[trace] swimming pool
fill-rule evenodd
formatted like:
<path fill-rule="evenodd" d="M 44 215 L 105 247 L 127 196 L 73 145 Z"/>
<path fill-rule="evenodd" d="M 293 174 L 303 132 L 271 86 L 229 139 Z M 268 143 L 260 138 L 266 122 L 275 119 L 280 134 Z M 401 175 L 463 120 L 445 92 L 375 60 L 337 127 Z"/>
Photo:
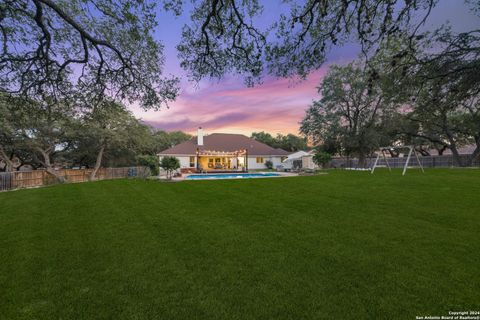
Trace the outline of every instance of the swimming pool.
<path fill-rule="evenodd" d="M 217 179 L 231 179 L 252 178 L 273 177 L 277 177 L 281 175 L 277 173 L 229 173 L 227 174 L 196 174 L 190 175 L 185 178 L 187 180 L 196 180 Z"/>

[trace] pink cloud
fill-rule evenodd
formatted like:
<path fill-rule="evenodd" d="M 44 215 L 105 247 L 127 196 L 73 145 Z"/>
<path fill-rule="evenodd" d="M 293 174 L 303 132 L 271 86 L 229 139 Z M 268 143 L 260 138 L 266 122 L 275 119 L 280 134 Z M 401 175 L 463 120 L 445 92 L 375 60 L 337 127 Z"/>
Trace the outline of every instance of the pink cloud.
<path fill-rule="evenodd" d="M 237 132 L 249 135 L 254 131 L 265 131 L 273 133 L 291 133 L 298 134 L 298 125 L 311 101 L 319 98 L 317 87 L 326 72 L 327 66 L 310 75 L 306 80 L 294 82 L 290 79 L 280 79 L 266 78 L 264 83 L 252 88 L 245 87 L 241 82 L 234 79 L 227 79 L 218 83 L 209 83 L 201 89 L 195 89 L 185 86 L 181 95 L 169 108 L 158 112 L 146 112 L 133 108 L 134 113 L 152 126 L 165 130 L 181 130 L 193 133 L 199 125 L 204 127 L 207 132 Z"/>

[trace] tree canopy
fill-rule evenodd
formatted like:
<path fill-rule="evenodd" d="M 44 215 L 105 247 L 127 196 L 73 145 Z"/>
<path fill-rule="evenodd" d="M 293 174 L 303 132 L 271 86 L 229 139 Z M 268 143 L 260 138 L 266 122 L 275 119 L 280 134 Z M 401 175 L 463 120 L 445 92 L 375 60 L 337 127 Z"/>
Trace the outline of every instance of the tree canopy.
<path fill-rule="evenodd" d="M 2 35 L 2 48 L 0 56 L 0 91 L 27 95 L 32 98 L 47 90 L 54 97 L 58 94 L 71 95 L 73 89 L 85 96 L 100 98 L 106 95 L 123 100 L 135 101 L 145 108 L 158 108 L 170 101 L 174 100 L 178 92 L 178 79 L 162 77 L 162 68 L 164 60 L 162 44 L 154 40 L 152 33 L 157 23 L 154 11 L 155 1 L 116 0 L 77 0 L 63 1 L 41 0 L 7 0 L 0 3 L 0 28 Z M 74 87 L 65 86 L 65 83 L 73 84 Z"/>
<path fill-rule="evenodd" d="M 283 135 L 279 134 L 275 137 L 268 133 L 261 131 L 263 132 L 253 132 L 251 136 L 254 139 L 270 146 L 274 148 L 278 148 L 283 149 L 287 151 L 293 152 L 301 150 L 305 150 L 307 147 L 307 142 L 305 138 L 291 134 Z"/>
<path fill-rule="evenodd" d="M 150 127 L 134 117 L 125 107 L 105 98 L 102 104 L 83 113 L 82 109 L 73 108 L 68 104 L 59 103 L 48 97 L 41 103 L 3 94 L 0 98 L 0 170 L 5 171 L 19 170 L 21 166 L 28 165 L 34 168 L 42 167 L 54 175 L 57 167 L 85 166 L 98 169 L 100 165 L 117 166 L 131 166 L 140 160 L 139 155 L 156 157 L 158 152 L 191 138 L 188 134 L 178 131 L 169 133 Z"/>
<path fill-rule="evenodd" d="M 157 25 L 156 2 L 151 0 L 76 0 L 66 1 L 38 0 L 8 0 L 0 3 L 0 25 L 2 44 L 0 59 L 0 90 L 6 92 L 35 94 L 48 88 L 62 91 L 66 90 L 63 82 L 67 81 L 84 94 L 97 96 L 108 95 L 139 102 L 144 108 L 158 108 L 169 101 L 174 100 L 178 93 L 178 79 L 162 77 L 163 45 L 154 39 L 152 32 Z M 189 21 L 184 27 L 181 40 L 177 47 L 182 66 L 187 70 L 192 78 L 198 80 L 205 77 L 220 77 L 229 72 L 242 74 L 249 85 L 258 82 L 266 71 L 277 76 L 305 75 L 321 66 L 330 47 L 352 40 L 360 43 L 364 53 L 374 51 L 384 40 L 404 32 L 414 39 L 437 0 L 360 0 L 315 0 L 286 2 L 290 9 L 288 14 L 280 14 L 270 26 L 261 22 L 264 8 L 260 0 L 203 0 L 194 2 Z M 186 0 L 163 0 L 163 9 L 177 15 L 181 14 L 186 4 Z"/>
<path fill-rule="evenodd" d="M 350 40 L 359 43 L 365 56 L 375 51 L 381 42 L 406 32 L 411 40 L 415 38 L 437 1 L 433 0 L 414 0 L 408 1 L 392 0 L 323 0 L 289 1 L 290 9 L 289 14 L 281 14 L 271 26 L 262 28 L 259 23 L 264 9 L 261 2 L 257 0 L 240 1 L 230 0 L 206 0 L 197 2 L 191 14 L 191 22 L 184 27 L 181 42 L 177 47 L 184 68 L 197 80 L 206 76 L 219 78 L 229 71 L 244 75 L 247 84 L 251 85 L 258 81 L 265 71 L 277 76 L 305 76 L 322 65 L 330 48 Z"/>
<path fill-rule="evenodd" d="M 378 81 L 373 87 L 369 81 L 369 75 L 364 73 L 361 65 L 352 63 L 345 66 L 332 66 L 320 85 L 319 90 L 322 98 L 314 103 L 307 111 L 305 117 L 301 123 L 300 131 L 305 135 L 311 138 L 315 143 L 320 144 L 326 141 L 335 141 L 338 145 L 341 152 L 347 155 L 353 155 L 359 157 L 359 165 L 365 165 L 365 158 L 388 139 L 385 126 L 386 120 L 395 110 L 397 106 L 384 91 L 382 84 Z"/>
<path fill-rule="evenodd" d="M 320 85 L 322 99 L 316 102 L 309 108 L 301 125 L 301 132 L 312 138 L 324 150 L 329 149 L 338 153 L 353 154 L 362 158 L 362 153 L 367 153 L 380 145 L 411 144 L 416 145 L 421 154 L 430 155 L 429 149 L 434 147 L 441 155 L 447 148 L 451 150 L 458 165 L 471 165 L 480 154 L 480 104 L 479 100 L 480 80 L 478 70 L 480 66 L 480 30 L 476 29 L 464 32 L 454 32 L 448 24 L 435 30 L 418 34 L 414 37 L 404 30 L 394 34 L 379 43 L 373 55 L 367 58 L 363 55 L 355 63 L 361 66 L 354 77 L 343 77 L 340 69 L 349 74 L 348 67 L 333 66 Z M 474 144 L 476 148 L 468 159 L 460 157 L 458 148 L 467 144 Z M 478 7 L 473 7 L 475 1 L 469 2 L 478 15 Z M 378 101 L 372 110 L 370 101 Z M 358 150 L 362 145 L 366 146 L 365 151 Z M 377 120 L 364 122 L 374 116 Z"/>
<path fill-rule="evenodd" d="M 455 33 L 449 28 L 445 27 L 434 32 L 425 34 L 425 38 L 415 44 L 415 56 L 409 56 L 400 51 L 392 55 L 398 57 L 396 61 L 401 68 L 405 70 L 404 74 L 399 80 L 399 87 L 403 89 L 397 91 L 399 98 L 410 111 L 405 114 L 408 120 L 416 125 L 410 135 L 433 144 L 440 150 L 447 147 L 451 150 L 456 160 L 459 165 L 471 165 L 472 161 L 480 155 L 480 76 L 478 72 L 480 65 L 480 29 L 462 33 Z M 466 144 L 472 144 L 477 147 L 466 162 L 462 161 L 459 156 L 458 148 Z M 394 76 L 398 77 L 398 73 L 390 72 L 389 76 Z"/>

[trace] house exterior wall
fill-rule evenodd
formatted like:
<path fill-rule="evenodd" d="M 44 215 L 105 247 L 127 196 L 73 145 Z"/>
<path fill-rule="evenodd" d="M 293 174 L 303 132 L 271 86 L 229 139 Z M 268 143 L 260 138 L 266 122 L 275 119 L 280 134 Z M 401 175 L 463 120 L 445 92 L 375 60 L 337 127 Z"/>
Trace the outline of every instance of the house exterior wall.
<path fill-rule="evenodd" d="M 180 164 L 180 168 L 189 168 L 190 166 L 190 156 L 180 155 L 182 156 L 172 155 L 168 155 L 170 156 L 177 157 L 175 158 L 179 159 Z M 167 155 L 162 155 L 158 157 L 160 162 L 162 158 L 166 156 Z M 196 161 L 195 164 L 194 169 L 196 166 Z"/>
<path fill-rule="evenodd" d="M 273 162 L 273 168 L 276 168 L 276 166 L 282 165 L 281 158 L 282 160 L 282 156 L 276 156 L 248 155 L 248 169 L 256 170 L 261 169 L 266 169 L 265 162 L 269 160 Z M 190 155 L 168 155 L 173 156 L 179 159 L 180 163 L 180 169 L 190 168 Z M 263 157 L 263 163 L 256 163 L 256 157 Z M 205 159 L 201 164 L 203 168 L 208 168 L 208 164 Z M 194 168 L 198 167 L 197 166 L 197 160 L 195 155 L 191 155 L 195 157 L 195 164 Z M 159 158 L 160 162 L 162 158 L 167 155 L 161 155 Z"/>
<path fill-rule="evenodd" d="M 253 155 L 249 155 L 248 158 L 248 169 L 266 169 L 265 162 L 269 160 L 270 162 L 271 160 L 273 164 L 273 168 L 277 168 L 275 167 L 282 164 L 281 160 L 282 156 L 265 156 L 257 155 L 259 156 Z M 262 157 L 263 159 L 263 163 L 256 163 L 256 158 L 258 157 Z"/>
<path fill-rule="evenodd" d="M 272 156 L 270 159 L 271 162 L 272 160 L 273 166 L 274 169 L 278 166 L 282 165 L 282 157 L 280 156 Z"/>

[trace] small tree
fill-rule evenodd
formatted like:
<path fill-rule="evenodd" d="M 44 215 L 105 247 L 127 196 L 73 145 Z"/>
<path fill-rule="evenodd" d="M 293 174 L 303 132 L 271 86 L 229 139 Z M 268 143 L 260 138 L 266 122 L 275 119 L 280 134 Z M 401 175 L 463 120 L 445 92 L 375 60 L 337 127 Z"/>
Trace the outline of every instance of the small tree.
<path fill-rule="evenodd" d="M 269 160 L 267 160 L 266 162 L 265 160 L 265 165 L 268 169 L 272 169 L 273 167 L 273 162 Z"/>
<path fill-rule="evenodd" d="M 320 152 L 316 152 L 313 157 L 313 162 L 317 165 L 322 167 L 323 168 L 330 162 L 332 158 L 331 154 L 321 151 Z"/>
<path fill-rule="evenodd" d="M 79 137 L 79 145 L 86 148 L 89 153 L 96 153 L 96 158 L 94 167 L 90 175 L 90 180 L 94 180 L 99 169 L 104 161 L 105 153 L 110 150 L 129 149 L 138 144 L 138 127 L 142 125 L 132 114 L 121 105 L 111 100 L 105 99 L 102 104 L 96 107 L 90 112 L 85 114 L 82 119 L 82 133 Z"/>
<path fill-rule="evenodd" d="M 172 177 L 173 172 L 179 168 L 180 168 L 180 163 L 178 159 L 179 158 L 167 156 L 165 158 L 164 156 L 160 162 L 160 167 L 162 168 L 166 171 L 168 180 L 169 179 L 173 178 Z"/>
<path fill-rule="evenodd" d="M 150 169 L 151 175 L 157 176 L 159 172 L 159 162 L 157 157 L 152 155 L 141 155 L 137 156 L 137 162 L 141 165 L 148 167 Z"/>

